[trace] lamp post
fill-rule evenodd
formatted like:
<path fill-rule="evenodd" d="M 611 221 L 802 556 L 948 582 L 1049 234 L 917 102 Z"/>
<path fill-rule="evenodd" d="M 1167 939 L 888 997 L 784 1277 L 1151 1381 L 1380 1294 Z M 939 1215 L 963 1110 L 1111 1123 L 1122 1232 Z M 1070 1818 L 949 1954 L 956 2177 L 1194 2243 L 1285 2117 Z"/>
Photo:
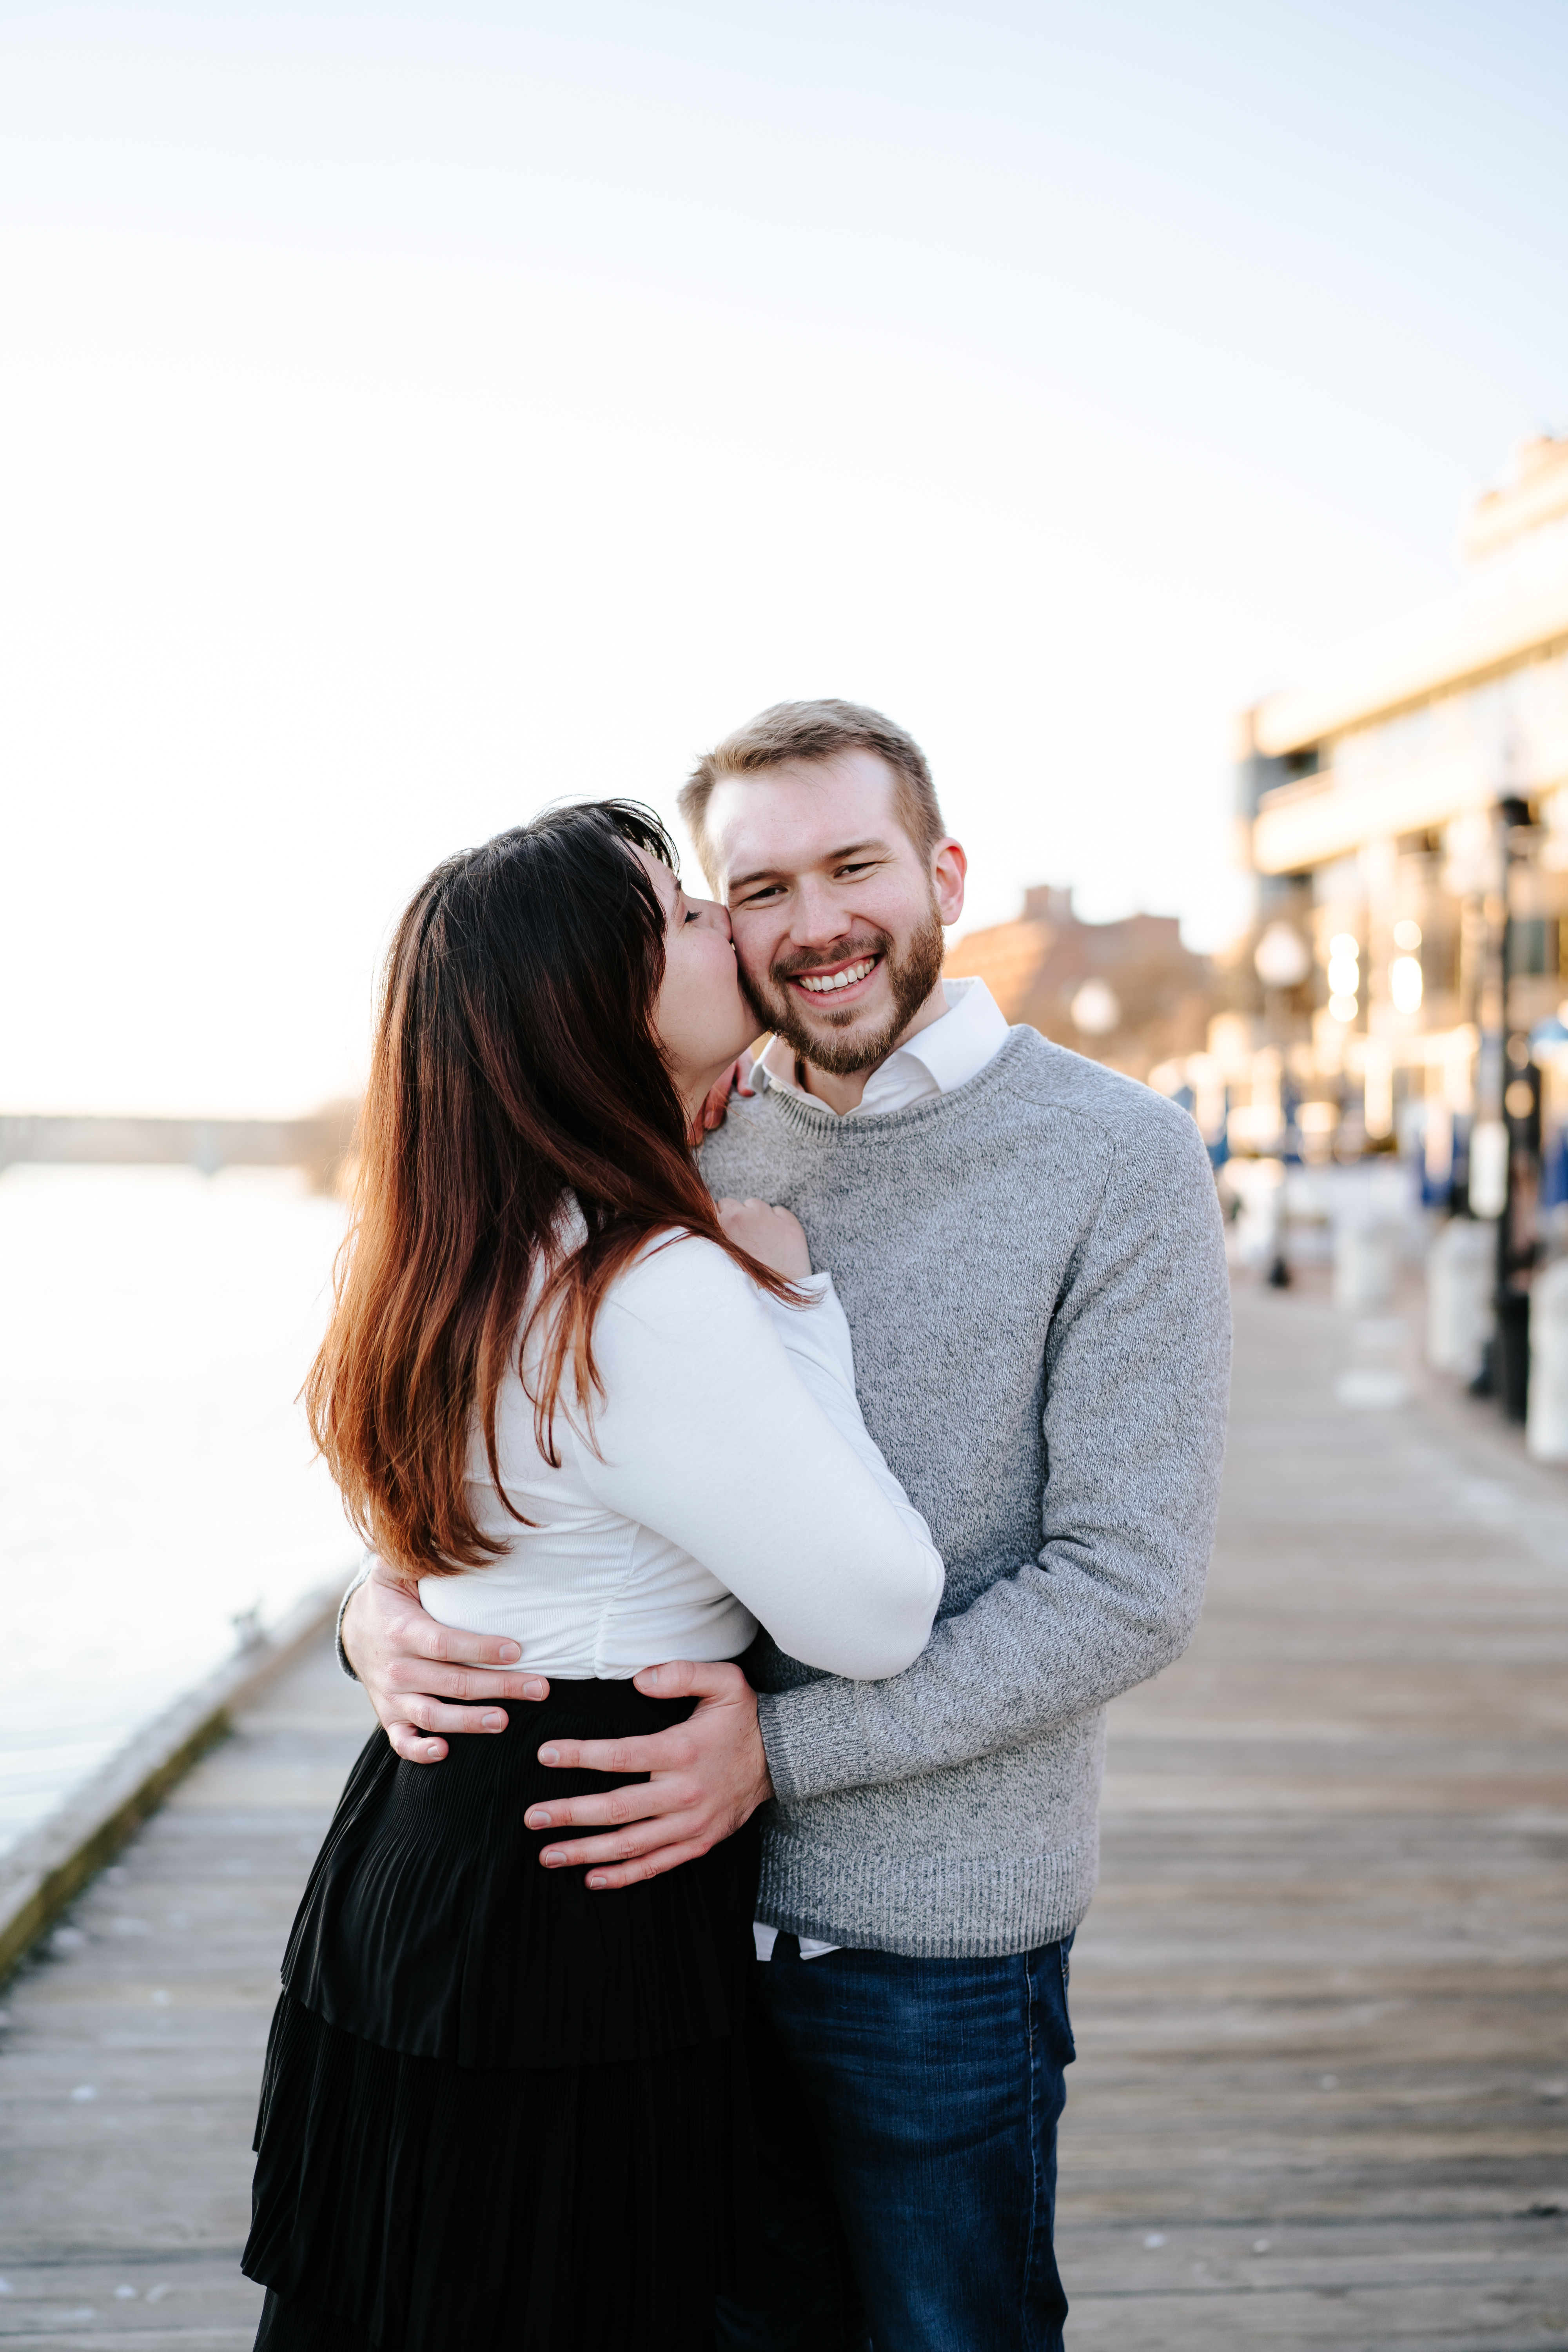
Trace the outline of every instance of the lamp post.
<path fill-rule="evenodd" d="M 1530 1360 L 1530 1284 L 1537 1255 L 1536 1209 L 1539 1188 L 1541 1130 L 1540 1074 L 1533 1062 L 1528 1023 L 1516 1020 L 1515 982 L 1521 975 L 1521 926 L 1515 916 L 1513 877 L 1528 862 L 1531 845 L 1524 835 L 1531 816 L 1524 800 L 1510 796 L 1498 803 L 1503 889 L 1498 947 L 1497 1025 L 1493 1039 L 1493 1118 L 1500 1116 L 1505 1151 L 1503 1195 L 1498 1223 L 1496 1307 L 1498 1320 L 1494 1383 L 1506 1418 L 1521 1425 L 1527 1419 Z"/>
<path fill-rule="evenodd" d="M 1288 1120 L 1283 1088 L 1289 1022 L 1286 999 L 1307 978 L 1312 964 L 1311 950 L 1299 927 L 1283 918 L 1277 918 L 1264 929 L 1254 951 L 1254 968 L 1264 992 L 1264 1026 L 1268 1043 L 1265 1050 L 1273 1055 L 1279 1073 L 1279 1139 L 1282 1147 Z M 1290 1274 L 1283 1245 L 1282 1207 L 1275 1227 L 1275 1250 L 1265 1279 L 1272 1288 L 1289 1287 Z"/>

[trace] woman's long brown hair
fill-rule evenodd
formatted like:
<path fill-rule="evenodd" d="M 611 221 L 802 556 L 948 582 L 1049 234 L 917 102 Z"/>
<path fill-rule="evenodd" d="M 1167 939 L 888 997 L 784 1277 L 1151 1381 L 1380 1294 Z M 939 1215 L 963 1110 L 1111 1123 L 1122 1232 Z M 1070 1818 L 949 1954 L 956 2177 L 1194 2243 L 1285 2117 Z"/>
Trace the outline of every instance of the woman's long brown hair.
<path fill-rule="evenodd" d="M 537 1320 L 546 1338 L 534 1399 L 538 1443 L 554 1462 L 553 1421 L 569 1367 L 572 1396 L 588 1412 L 596 1389 L 593 1327 L 609 1286 L 653 1236 L 684 1231 L 714 1242 L 776 1297 L 795 1297 L 791 1286 L 728 1242 L 689 1148 L 684 1110 L 658 1047 L 654 1019 L 665 961 L 663 908 L 633 848 L 676 866 L 675 851 L 657 816 L 634 803 L 608 800 L 552 812 L 438 866 L 413 897 L 390 948 L 359 1139 L 359 1170 L 350 1229 L 336 1263 L 334 1312 L 304 1391 L 311 1430 L 357 1529 L 387 1563 L 415 1576 L 482 1567 L 507 1547 L 480 1534 L 465 1484 L 477 1420 L 498 1491 L 497 1393 Z M 563 1248 L 562 1209 L 574 1195 L 587 1227 L 581 1247 Z"/>

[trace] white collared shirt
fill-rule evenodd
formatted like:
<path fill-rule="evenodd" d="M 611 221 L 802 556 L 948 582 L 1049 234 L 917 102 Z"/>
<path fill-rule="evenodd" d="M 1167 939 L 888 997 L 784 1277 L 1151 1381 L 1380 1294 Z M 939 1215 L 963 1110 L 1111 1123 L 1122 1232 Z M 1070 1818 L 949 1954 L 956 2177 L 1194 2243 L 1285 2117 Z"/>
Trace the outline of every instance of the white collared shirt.
<path fill-rule="evenodd" d="M 843 1116 L 887 1114 L 952 1090 L 977 1076 L 993 1059 L 1009 1035 L 1008 1025 L 984 980 L 960 977 L 942 982 L 948 1011 L 889 1055 L 869 1076 L 861 1101 Z M 795 1055 L 784 1040 L 774 1036 L 760 1061 L 772 1084 L 799 1094 L 825 1108 L 831 1108 L 797 1082 Z"/>
<path fill-rule="evenodd" d="M 948 1011 L 893 1054 L 869 1077 L 861 1101 L 844 1116 L 887 1114 L 954 1089 L 980 1074 L 1005 1042 L 1010 1031 L 986 984 L 978 978 L 960 978 L 942 982 Z M 772 1084 L 802 1095 L 825 1108 L 830 1108 L 796 1083 L 795 1054 L 776 1036 L 760 1060 Z M 753 1927 L 757 1959 L 771 1960 L 779 1930 L 759 1920 Z M 799 1945 L 802 1959 L 812 1960 L 840 1948 L 830 1943 L 801 1936 Z"/>

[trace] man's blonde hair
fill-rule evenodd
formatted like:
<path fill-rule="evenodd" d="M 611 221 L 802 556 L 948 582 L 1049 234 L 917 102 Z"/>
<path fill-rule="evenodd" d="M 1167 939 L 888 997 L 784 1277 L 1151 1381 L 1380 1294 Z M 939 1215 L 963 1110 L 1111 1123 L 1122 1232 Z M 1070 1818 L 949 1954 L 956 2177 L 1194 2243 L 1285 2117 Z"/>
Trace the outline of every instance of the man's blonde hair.
<path fill-rule="evenodd" d="M 926 758 L 911 737 L 875 709 L 830 698 L 773 705 L 729 735 L 700 761 L 678 796 L 678 803 L 711 886 L 720 887 L 712 845 L 706 827 L 706 809 L 715 786 L 726 778 L 755 775 L 790 761 L 822 761 L 850 749 L 866 749 L 881 756 L 894 774 L 897 819 L 925 861 L 946 832 Z"/>

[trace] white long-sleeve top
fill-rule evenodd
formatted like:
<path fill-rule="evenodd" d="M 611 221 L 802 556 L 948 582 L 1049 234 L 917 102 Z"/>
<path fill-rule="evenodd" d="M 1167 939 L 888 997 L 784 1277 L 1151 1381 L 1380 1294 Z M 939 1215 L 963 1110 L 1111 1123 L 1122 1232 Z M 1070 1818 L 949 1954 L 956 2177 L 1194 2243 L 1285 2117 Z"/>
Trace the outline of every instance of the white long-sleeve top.
<path fill-rule="evenodd" d="M 855 1394 L 850 1333 L 827 1274 L 808 1278 L 809 1307 L 791 1309 L 769 1299 L 715 1244 L 684 1235 L 647 1252 L 612 1286 L 595 1322 L 594 1349 L 605 1393 L 594 1408 L 592 1443 L 566 1381 L 555 1423 L 556 1469 L 538 1450 L 532 1402 L 516 1370 L 504 1380 L 497 1408 L 498 1456 L 504 1494 L 532 1525 L 522 1527 L 503 1509 L 478 1433 L 469 1454 L 469 1482 L 477 1524 L 506 1550 L 484 1570 L 421 1580 L 423 1607 L 447 1625 L 517 1640 L 523 1667 L 564 1679 L 619 1679 L 668 1659 L 721 1660 L 744 1651 L 761 1621 L 788 1654 L 840 1676 L 873 1680 L 903 1671 L 927 1643 L 944 1576 L 928 1529 L 866 1431 Z M 531 1376 L 540 1350 L 532 1342 L 522 1370 Z"/>

